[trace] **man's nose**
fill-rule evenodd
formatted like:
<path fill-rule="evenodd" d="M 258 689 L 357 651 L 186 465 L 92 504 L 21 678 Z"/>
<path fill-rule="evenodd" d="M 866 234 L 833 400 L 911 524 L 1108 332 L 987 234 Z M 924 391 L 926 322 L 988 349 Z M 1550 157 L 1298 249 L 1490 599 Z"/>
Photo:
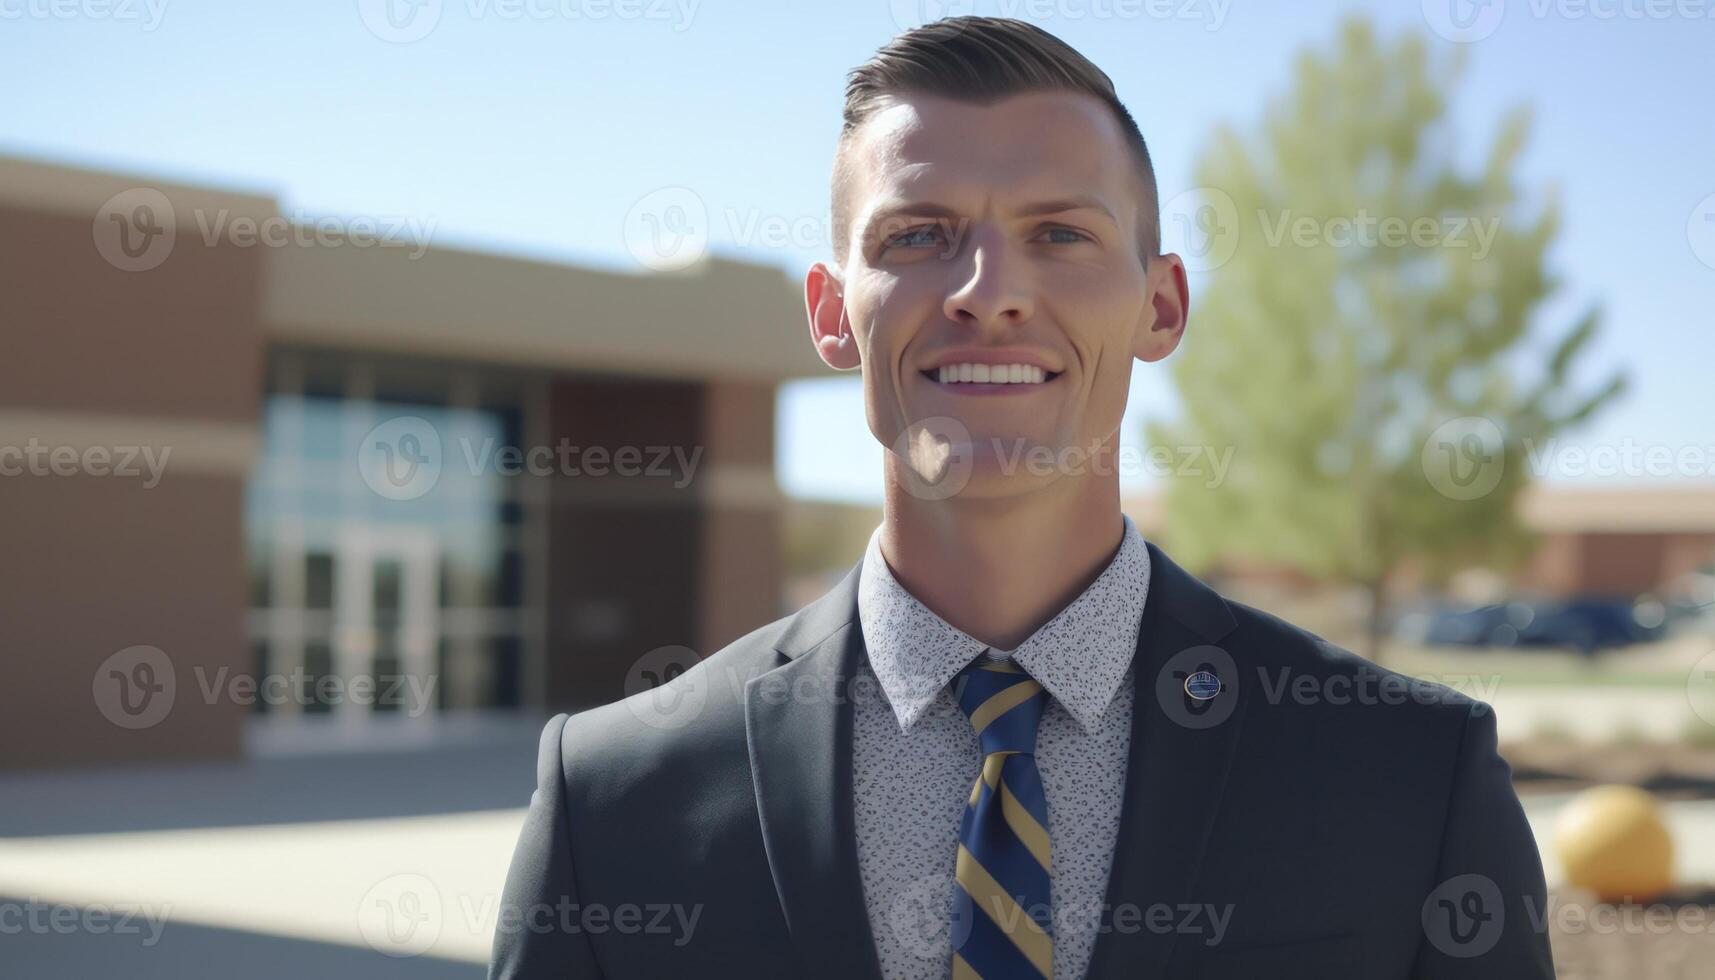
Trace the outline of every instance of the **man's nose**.
<path fill-rule="evenodd" d="M 945 316 L 959 323 L 983 328 L 1008 328 L 1029 320 L 1033 313 L 1034 300 L 1031 273 L 1020 248 L 993 231 L 972 226 L 968 239 L 950 264 L 950 289 L 944 304 Z"/>

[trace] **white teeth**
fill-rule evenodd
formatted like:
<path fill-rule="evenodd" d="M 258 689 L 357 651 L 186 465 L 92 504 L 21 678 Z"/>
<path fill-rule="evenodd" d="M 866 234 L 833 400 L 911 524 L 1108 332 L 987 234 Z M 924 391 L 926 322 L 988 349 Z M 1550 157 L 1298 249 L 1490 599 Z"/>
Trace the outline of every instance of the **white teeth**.
<path fill-rule="evenodd" d="M 1045 369 L 1033 365 L 1019 364 L 992 365 L 988 364 L 959 363 L 938 367 L 938 379 L 942 384 L 961 383 L 1039 384 L 1046 380 Z"/>

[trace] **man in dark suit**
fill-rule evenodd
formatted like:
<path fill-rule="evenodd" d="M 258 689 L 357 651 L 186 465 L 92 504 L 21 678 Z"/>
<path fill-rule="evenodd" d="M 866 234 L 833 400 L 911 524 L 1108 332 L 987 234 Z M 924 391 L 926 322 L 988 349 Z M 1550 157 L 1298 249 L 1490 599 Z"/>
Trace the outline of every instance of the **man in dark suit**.
<path fill-rule="evenodd" d="M 492 977 L 744 977 L 1551 978 L 1542 869 L 1486 704 L 1382 669 L 1263 612 L 1223 598 L 1177 565 L 1120 513 L 1114 449 L 1133 364 L 1164 359 L 1183 337 L 1190 296 L 1182 261 L 1160 251 L 1155 182 L 1143 140 L 1104 73 L 1054 37 L 1021 21 L 958 17 L 903 34 L 851 75 L 834 180 L 835 263 L 816 265 L 805 278 L 811 337 L 831 367 L 862 370 L 870 427 L 887 451 L 885 519 L 844 581 L 806 609 L 745 636 L 654 691 L 549 723 L 541 739 L 537 786 L 508 878 L 494 948 Z"/>

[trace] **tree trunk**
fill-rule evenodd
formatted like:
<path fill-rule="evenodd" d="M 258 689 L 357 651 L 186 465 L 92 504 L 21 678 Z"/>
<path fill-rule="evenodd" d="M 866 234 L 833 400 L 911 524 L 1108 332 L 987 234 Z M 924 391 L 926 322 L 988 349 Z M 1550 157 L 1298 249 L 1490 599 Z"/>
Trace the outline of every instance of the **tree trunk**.
<path fill-rule="evenodd" d="M 1365 638 L 1366 648 L 1362 655 L 1379 665 L 1383 658 L 1382 651 L 1385 638 L 1385 577 L 1367 581 L 1364 585 L 1369 601 L 1365 625 Z"/>

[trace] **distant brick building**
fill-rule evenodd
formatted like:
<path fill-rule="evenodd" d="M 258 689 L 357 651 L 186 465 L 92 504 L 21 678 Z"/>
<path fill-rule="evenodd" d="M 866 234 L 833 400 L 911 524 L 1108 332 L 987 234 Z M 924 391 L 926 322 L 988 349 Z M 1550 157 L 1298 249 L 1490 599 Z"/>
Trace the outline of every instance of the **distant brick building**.
<path fill-rule="evenodd" d="M 1628 487 L 1594 487 L 1536 484 L 1526 489 L 1517 502 L 1520 520 L 1537 535 L 1537 546 L 1530 557 L 1511 573 L 1506 585 L 1511 589 L 1560 597 L 1605 595 L 1629 598 L 1668 587 L 1687 573 L 1715 566 L 1715 485 L 1636 485 Z M 1295 569 L 1234 563 L 1220 569 L 1228 580 L 1295 591 L 1314 589 L 1316 583 Z M 1126 500 L 1126 510 L 1146 533 L 1166 526 L 1159 497 L 1145 494 Z"/>
<path fill-rule="evenodd" d="M 1537 549 L 1515 577 L 1518 585 L 1556 595 L 1588 594 L 1632 597 L 1671 585 L 1679 576 L 1715 565 L 1715 487 L 1661 485 L 1618 488 L 1532 487 L 1519 500 L 1522 520 L 1540 536 Z"/>
<path fill-rule="evenodd" d="M 572 708 L 617 698 L 639 657 L 657 646 L 680 644 L 704 653 L 779 615 L 780 496 L 773 473 L 775 385 L 821 369 L 802 333 L 802 296 L 778 269 L 714 260 L 677 274 L 627 275 L 441 248 L 417 251 L 286 233 L 272 245 L 234 232 L 290 229 L 271 198 L 0 158 L 0 519 L 6 527 L 0 569 L 0 767 L 240 754 L 245 717 L 256 711 L 342 715 L 357 723 L 379 708 L 315 694 L 322 678 L 436 676 L 432 708 Z M 240 676 L 293 679 L 287 697 L 244 699 L 229 685 Z M 171 682 L 171 712 L 153 721 L 138 713 Z"/>

